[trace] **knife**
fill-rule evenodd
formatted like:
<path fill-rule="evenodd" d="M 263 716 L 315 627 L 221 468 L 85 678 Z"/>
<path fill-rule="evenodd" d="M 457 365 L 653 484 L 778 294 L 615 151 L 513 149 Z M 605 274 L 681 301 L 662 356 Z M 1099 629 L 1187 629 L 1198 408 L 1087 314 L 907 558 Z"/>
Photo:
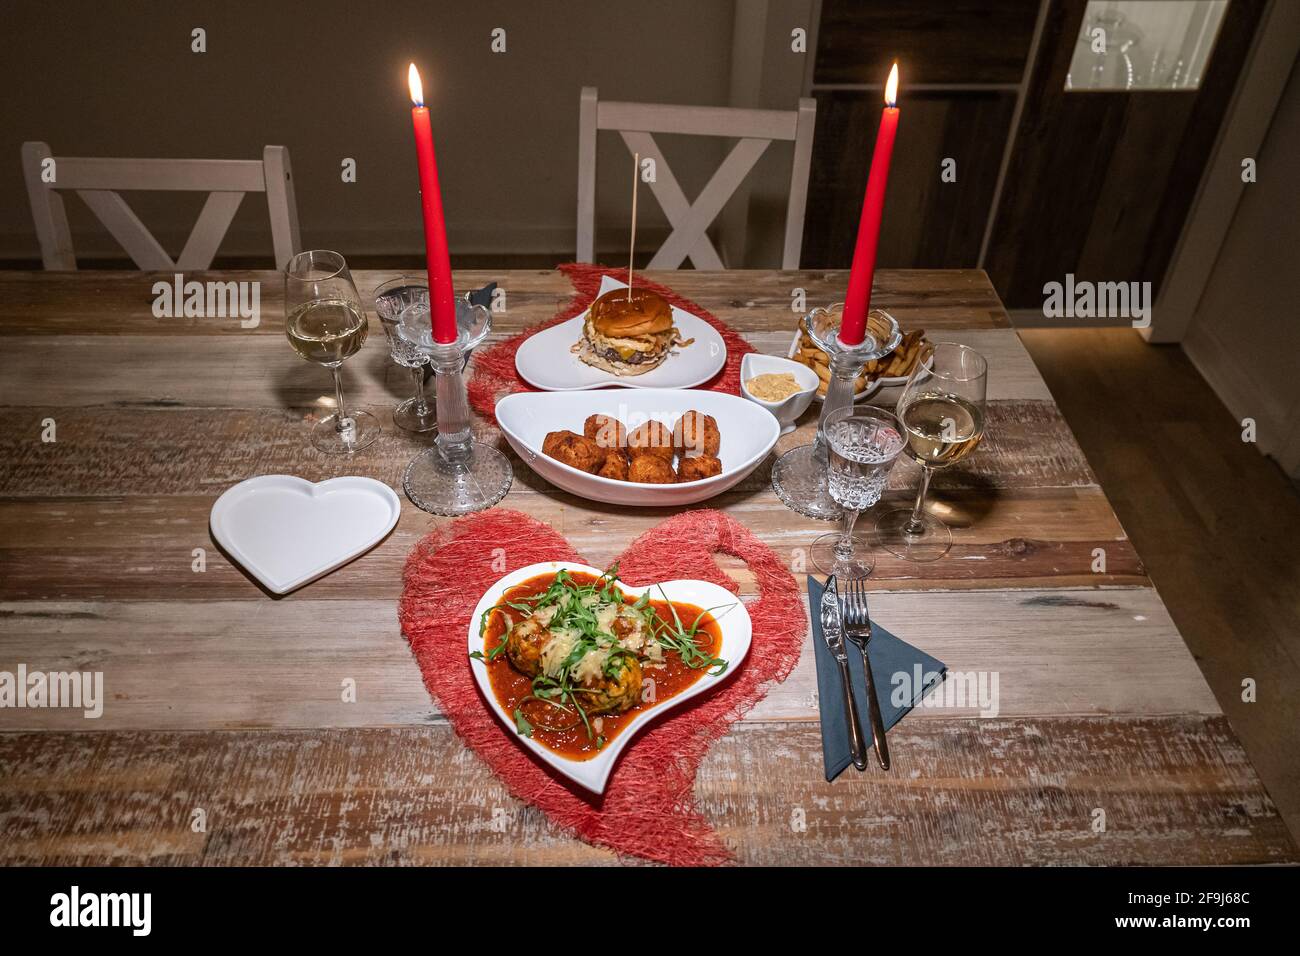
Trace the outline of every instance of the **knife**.
<path fill-rule="evenodd" d="M 865 742 L 856 703 L 853 694 L 841 620 L 841 611 L 835 575 L 830 575 L 822 595 L 820 612 L 823 638 L 839 669 L 845 709 L 849 730 L 850 753 L 854 766 L 859 770 L 865 770 L 867 763 Z"/>

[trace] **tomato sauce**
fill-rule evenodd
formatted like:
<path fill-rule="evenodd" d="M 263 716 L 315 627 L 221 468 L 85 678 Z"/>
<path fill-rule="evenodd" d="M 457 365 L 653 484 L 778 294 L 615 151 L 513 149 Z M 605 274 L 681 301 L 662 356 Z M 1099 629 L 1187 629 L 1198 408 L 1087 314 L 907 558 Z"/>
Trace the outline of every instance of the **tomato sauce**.
<path fill-rule="evenodd" d="M 588 716 L 593 725 L 591 738 L 580 718 L 534 702 L 524 709 L 533 726 L 532 739 L 553 751 L 571 759 L 590 759 L 601 751 L 596 738 L 603 737 L 606 746 L 638 715 L 679 693 L 699 680 L 708 670 L 684 666 L 676 652 L 666 648 L 662 667 L 643 663 L 642 693 L 639 702 L 625 712 Z M 502 643 L 507 626 L 504 614 L 499 609 L 493 611 L 484 632 L 484 661 L 495 696 L 508 715 L 513 715 L 522 700 L 532 693 L 532 679 L 514 668 L 504 651 L 494 659 L 488 659 L 489 653 Z M 548 573 L 530 579 L 507 590 L 501 602 L 527 603 L 545 592 L 555 580 L 556 574 Z M 715 658 L 721 645 L 721 628 L 711 613 L 705 613 L 696 630 L 696 638 L 703 651 Z M 684 626 L 689 627 L 706 609 L 682 602 L 671 602 Z M 668 602 L 652 600 L 648 603 L 661 621 L 671 625 L 674 618 Z M 568 572 L 574 583 L 580 586 L 596 583 L 598 576 L 583 572 Z M 511 609 L 511 618 L 518 624 L 522 615 Z M 625 603 L 636 603 L 619 589 Z M 575 720 L 577 726 L 565 726 Z"/>

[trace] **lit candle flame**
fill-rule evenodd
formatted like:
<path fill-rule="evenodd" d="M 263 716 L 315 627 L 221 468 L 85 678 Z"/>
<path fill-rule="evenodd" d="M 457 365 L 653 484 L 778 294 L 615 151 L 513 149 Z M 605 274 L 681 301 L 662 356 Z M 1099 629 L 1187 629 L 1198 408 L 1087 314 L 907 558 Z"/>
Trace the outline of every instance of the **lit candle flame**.
<path fill-rule="evenodd" d="M 887 107 L 892 108 L 896 106 L 897 100 L 898 78 L 898 66 L 896 61 L 892 67 L 885 87 L 884 100 Z"/>
<path fill-rule="evenodd" d="M 414 106 L 419 107 L 423 107 L 424 103 L 423 90 L 420 76 L 416 67 L 413 62 L 409 65 L 408 76 L 408 83 L 411 99 Z"/>

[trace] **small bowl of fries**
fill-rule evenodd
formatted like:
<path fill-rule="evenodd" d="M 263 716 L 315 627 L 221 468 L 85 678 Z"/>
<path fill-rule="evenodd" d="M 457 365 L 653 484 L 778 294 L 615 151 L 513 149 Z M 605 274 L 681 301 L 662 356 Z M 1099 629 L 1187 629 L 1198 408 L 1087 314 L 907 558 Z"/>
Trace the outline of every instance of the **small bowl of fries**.
<path fill-rule="evenodd" d="M 854 401 L 862 400 L 881 388 L 905 384 L 920 357 L 926 331 L 920 329 L 905 333 L 897 347 L 891 352 L 879 358 L 867 362 L 857 380 Z M 790 359 L 810 368 L 818 375 L 819 381 L 816 396 L 818 401 L 824 399 L 830 378 L 829 355 L 816 345 L 804 325 L 804 319 L 800 320 L 788 353 Z M 879 339 L 888 338 L 889 330 L 885 320 L 872 312 L 868 317 L 868 332 Z"/>

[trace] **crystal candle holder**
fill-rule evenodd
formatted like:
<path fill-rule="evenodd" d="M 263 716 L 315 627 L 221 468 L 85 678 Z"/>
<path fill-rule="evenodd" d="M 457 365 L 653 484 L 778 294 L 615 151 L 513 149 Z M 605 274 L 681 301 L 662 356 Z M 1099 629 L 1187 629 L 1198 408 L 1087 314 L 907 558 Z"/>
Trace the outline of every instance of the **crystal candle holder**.
<path fill-rule="evenodd" d="M 866 362 L 883 357 L 895 349 L 902 339 L 897 320 L 888 313 L 878 309 L 871 310 L 869 320 L 874 318 L 877 326 L 884 324 L 886 331 L 880 335 L 873 334 L 870 321 L 862 343 L 855 346 L 846 345 L 838 338 L 844 303 L 835 303 L 828 307 L 815 309 L 804 318 L 804 325 L 814 343 L 829 355 L 830 377 L 814 442 L 791 450 L 779 458 L 773 466 L 772 484 L 775 494 L 791 509 L 808 517 L 832 521 L 842 514 L 841 506 L 830 496 L 827 477 L 828 455 L 824 426 L 829 414 L 854 403 L 855 383 Z"/>
<path fill-rule="evenodd" d="M 428 356 L 435 374 L 437 430 L 434 446 L 414 458 L 407 466 L 403 480 L 404 490 L 411 501 L 423 510 L 440 515 L 460 515 L 489 508 L 506 496 L 514 477 L 508 459 L 496 449 L 473 439 L 464 370 L 470 353 L 491 331 L 491 312 L 485 307 L 469 303 L 467 296 L 456 300 L 457 338 L 453 343 L 439 343 L 433 340 L 428 301 L 414 304 L 403 311 L 396 333 L 405 341 Z"/>

